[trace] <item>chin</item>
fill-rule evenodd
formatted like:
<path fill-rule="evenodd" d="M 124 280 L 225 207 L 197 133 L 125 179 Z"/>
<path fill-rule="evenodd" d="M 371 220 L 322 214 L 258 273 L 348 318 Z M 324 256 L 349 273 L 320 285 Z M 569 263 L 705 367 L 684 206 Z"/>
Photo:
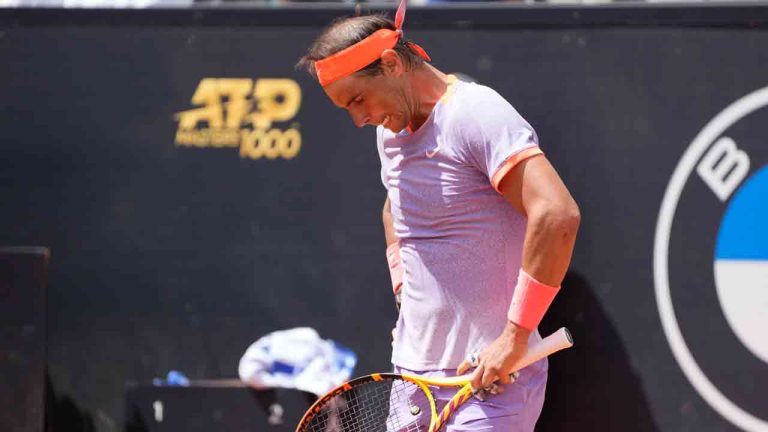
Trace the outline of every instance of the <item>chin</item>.
<path fill-rule="evenodd" d="M 400 133 L 401 131 L 405 129 L 405 127 L 399 122 L 390 121 L 386 128 L 396 134 Z"/>

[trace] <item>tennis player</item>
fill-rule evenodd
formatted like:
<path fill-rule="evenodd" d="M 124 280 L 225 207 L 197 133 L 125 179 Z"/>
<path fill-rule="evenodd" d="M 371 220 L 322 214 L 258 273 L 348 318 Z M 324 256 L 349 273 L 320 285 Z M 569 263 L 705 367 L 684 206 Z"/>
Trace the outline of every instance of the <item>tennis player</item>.
<path fill-rule="evenodd" d="M 570 261 L 580 219 L 579 208 L 540 148 L 535 131 L 503 97 L 486 86 L 461 81 L 433 67 L 426 52 L 403 36 L 405 5 L 402 0 L 394 22 L 380 16 L 360 16 L 335 21 L 316 39 L 299 63 L 316 77 L 333 104 L 348 111 L 355 126 L 375 125 L 383 185 L 387 190 L 383 216 L 393 288 L 402 300 L 391 358 L 397 372 L 443 377 L 463 373 L 474 365 L 473 387 L 490 389 L 495 380 L 506 386 L 503 393 L 465 403 L 447 424 L 447 431 L 532 431 L 543 406 L 547 366 L 545 359 L 523 369 L 512 384 L 507 372 L 539 335 L 536 328 L 558 291 Z M 456 390 L 448 390 L 444 398 L 437 390 L 437 401 L 451 397 Z M 474 364 L 466 359 L 476 353 Z"/>

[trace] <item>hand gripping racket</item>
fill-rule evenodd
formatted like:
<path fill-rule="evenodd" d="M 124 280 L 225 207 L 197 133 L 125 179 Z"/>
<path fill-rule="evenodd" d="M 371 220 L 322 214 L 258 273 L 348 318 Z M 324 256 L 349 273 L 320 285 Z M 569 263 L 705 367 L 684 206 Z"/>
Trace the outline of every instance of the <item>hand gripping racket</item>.
<path fill-rule="evenodd" d="M 405 374 L 381 373 L 364 376 L 350 381 L 332 390 L 315 402 L 304 415 L 295 432 L 438 432 L 457 408 L 474 394 L 470 384 L 471 374 L 447 378 L 431 378 Z M 553 353 L 573 345 L 572 337 L 566 328 L 562 328 L 534 345 L 529 346 L 527 352 L 521 360 L 513 366 L 512 371 L 517 371 Z M 438 415 L 434 397 L 428 386 L 443 387 L 456 387 L 460 388 Z"/>

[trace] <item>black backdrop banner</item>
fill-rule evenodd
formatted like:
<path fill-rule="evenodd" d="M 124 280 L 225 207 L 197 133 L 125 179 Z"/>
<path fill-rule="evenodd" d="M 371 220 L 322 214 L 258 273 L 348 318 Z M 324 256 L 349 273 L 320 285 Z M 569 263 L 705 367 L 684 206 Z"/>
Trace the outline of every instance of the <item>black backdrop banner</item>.
<path fill-rule="evenodd" d="M 359 356 L 358 374 L 389 369 L 390 331 L 396 317 L 385 259 L 380 217 L 384 196 L 372 128 L 358 129 L 294 63 L 330 18 L 351 13 L 349 8 L 279 10 L 0 10 L 0 122 L 2 126 L 0 245 L 41 244 L 52 249 L 48 298 L 48 367 L 52 389 L 102 431 L 120 430 L 125 382 L 146 382 L 175 368 L 194 378 L 235 378 L 238 360 L 250 342 L 273 330 L 305 325 L 353 349 Z M 757 226 L 750 213 L 767 220 L 768 183 L 761 175 L 767 162 L 768 6 L 517 8 L 414 8 L 409 11 L 408 34 L 431 54 L 435 66 L 491 86 L 508 99 L 538 131 L 542 147 L 580 204 L 583 220 L 573 262 L 561 293 L 542 327 L 546 333 L 564 324 L 573 330 L 576 348 L 553 357 L 546 406 L 538 430 L 671 431 L 696 430 L 768 430 L 768 339 L 754 329 L 766 329 L 766 251 L 759 228 L 745 233 L 728 227 Z"/>

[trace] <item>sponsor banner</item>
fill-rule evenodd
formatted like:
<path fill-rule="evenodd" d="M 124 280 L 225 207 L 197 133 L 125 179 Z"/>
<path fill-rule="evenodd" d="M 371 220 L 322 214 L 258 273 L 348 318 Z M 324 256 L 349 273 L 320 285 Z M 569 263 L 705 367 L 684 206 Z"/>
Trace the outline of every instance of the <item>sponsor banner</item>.
<path fill-rule="evenodd" d="M 667 338 L 679 365 L 693 386 L 714 410 L 742 429 L 753 431 L 768 430 L 768 406 L 764 398 L 768 383 L 768 295 L 768 159 L 768 86 L 741 97 L 726 107 L 699 132 L 683 154 L 668 184 L 657 222 L 654 255 L 654 277 L 658 307 Z"/>
<path fill-rule="evenodd" d="M 301 102 L 301 89 L 295 80 L 287 79 L 270 79 L 204 78 L 200 82 L 191 99 L 192 103 L 201 107 L 180 112 L 176 116 L 178 124 L 175 140 L 176 146 L 209 147 L 229 147 L 238 149 L 241 158 L 258 159 L 264 157 L 268 159 L 282 158 L 291 159 L 297 156 L 301 148 L 301 136 L 298 123 L 294 122 L 285 129 L 273 127 L 275 122 L 287 122 L 294 118 L 299 110 Z"/>

